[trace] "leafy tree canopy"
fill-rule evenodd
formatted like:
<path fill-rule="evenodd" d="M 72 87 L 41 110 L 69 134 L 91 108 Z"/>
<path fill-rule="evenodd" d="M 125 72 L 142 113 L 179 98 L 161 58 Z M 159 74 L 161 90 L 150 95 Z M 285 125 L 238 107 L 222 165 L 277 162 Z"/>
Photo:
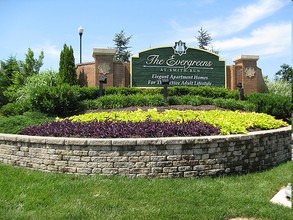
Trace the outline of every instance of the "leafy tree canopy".
<path fill-rule="evenodd" d="M 282 64 L 280 67 L 282 68 L 276 73 L 275 74 L 275 79 L 278 80 L 282 80 L 286 81 L 290 83 L 292 83 L 292 80 L 293 70 L 291 66 L 287 64 Z"/>
<path fill-rule="evenodd" d="M 34 58 L 34 52 L 29 48 L 28 47 L 28 51 L 26 55 L 25 56 L 25 61 L 20 61 L 20 63 L 23 73 L 24 76 L 29 76 L 34 75 L 38 73 L 39 73 L 40 69 L 43 64 L 44 55 L 43 51 L 42 51 L 37 59 Z"/>

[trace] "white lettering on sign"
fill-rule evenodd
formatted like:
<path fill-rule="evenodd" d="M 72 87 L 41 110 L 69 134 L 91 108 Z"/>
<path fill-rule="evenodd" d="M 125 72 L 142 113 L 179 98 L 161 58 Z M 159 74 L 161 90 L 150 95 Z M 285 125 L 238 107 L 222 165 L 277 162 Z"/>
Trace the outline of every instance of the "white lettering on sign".
<path fill-rule="evenodd" d="M 147 58 L 145 63 L 148 65 L 153 65 L 148 67 L 165 67 L 163 68 L 170 67 L 183 68 L 182 73 L 183 71 L 193 67 L 196 68 L 200 68 L 204 69 L 209 68 L 207 69 L 212 69 L 213 62 L 212 61 L 202 60 L 179 60 L 175 59 L 175 55 L 170 56 L 167 60 L 162 59 L 161 60 L 160 55 L 149 55 Z M 143 67 L 147 67 L 149 66 L 145 66 Z M 162 66 L 165 65 L 167 66 Z"/>
<path fill-rule="evenodd" d="M 151 65 L 162 65 L 164 64 L 164 60 L 163 59 L 159 59 L 159 55 L 151 55 L 147 57 L 147 59 L 146 64 Z"/>
<path fill-rule="evenodd" d="M 161 79 L 168 79 L 170 80 L 169 85 L 175 85 L 198 86 L 211 86 L 212 84 L 212 82 L 210 81 L 208 76 L 190 75 L 172 75 L 174 74 L 166 75 L 152 74 L 150 79 L 147 82 L 148 85 L 161 85 L 162 83 Z"/>

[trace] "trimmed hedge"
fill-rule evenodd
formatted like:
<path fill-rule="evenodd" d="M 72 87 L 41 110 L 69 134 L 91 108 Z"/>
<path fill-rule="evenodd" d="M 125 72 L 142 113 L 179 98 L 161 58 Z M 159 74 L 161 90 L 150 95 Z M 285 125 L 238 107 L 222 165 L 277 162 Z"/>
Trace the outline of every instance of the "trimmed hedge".
<path fill-rule="evenodd" d="M 209 87 L 207 86 L 197 87 L 179 86 L 177 87 L 168 87 L 168 95 L 171 96 L 183 96 L 187 95 L 192 96 L 199 96 L 211 98 L 222 98 L 239 99 L 239 92 L 237 91 L 228 90 L 228 89 L 220 87 Z M 140 88 L 120 87 L 108 87 L 104 88 L 104 94 L 107 95 L 119 95 L 117 94 L 129 96 L 130 95 L 138 94 L 151 95 L 155 95 L 162 94 L 163 92 L 163 88 Z"/>
<path fill-rule="evenodd" d="M 163 88 L 140 88 L 118 87 L 108 87 L 104 88 L 104 96 L 99 97 L 99 87 L 81 87 L 77 85 L 73 86 L 65 84 L 54 86 L 42 86 L 32 89 L 33 96 L 24 104 L 10 103 L 4 106 L 0 110 L 0 114 L 7 116 L 21 114 L 26 111 L 38 111 L 49 114 L 62 116 L 70 114 L 75 111 L 79 111 L 95 109 L 120 108 L 135 106 L 153 106 L 176 105 L 213 105 L 232 110 L 240 110 L 261 112 L 269 114 L 281 119 L 290 119 L 292 107 L 291 98 L 267 93 L 256 93 L 247 95 L 245 101 L 239 101 L 239 91 L 232 91 L 224 88 L 216 87 L 189 87 L 185 86 L 173 87 L 168 87 L 168 98 L 164 101 L 163 94 Z"/>
<path fill-rule="evenodd" d="M 163 96 L 161 95 L 150 95 L 136 94 L 132 95 L 124 96 L 120 94 L 115 94 L 117 95 L 106 95 L 94 100 L 87 100 L 81 101 L 80 106 L 80 110 L 102 109 L 124 108 L 126 107 L 135 106 L 161 106 L 166 105 L 166 103 Z"/>
<path fill-rule="evenodd" d="M 34 96 L 33 96 L 31 101 L 33 110 L 53 115 L 65 115 L 71 112 L 76 110 L 79 106 L 80 94 L 79 86 L 71 86 L 68 84 L 61 84 L 56 86 L 44 86 L 37 88 L 33 89 Z"/>
<path fill-rule="evenodd" d="M 172 87 L 168 88 L 169 94 L 169 95 L 176 96 L 182 96 L 186 95 L 195 96 L 200 96 L 210 98 L 219 98 L 239 99 L 239 92 L 236 90 L 232 91 L 225 88 L 219 87 L 211 87 L 207 86 L 195 87 L 179 86 L 177 87 Z"/>
<path fill-rule="evenodd" d="M 90 99 L 88 100 L 97 99 L 99 96 L 99 87 L 81 87 L 78 89 L 80 94 L 79 99 L 81 100 Z"/>
<path fill-rule="evenodd" d="M 252 103 L 246 102 L 248 101 L 243 101 L 231 99 L 217 98 L 212 101 L 212 104 L 219 107 L 231 110 L 238 110 L 251 111 L 255 111 L 256 107 L 256 105 Z"/>
<path fill-rule="evenodd" d="M 260 112 L 272 115 L 276 117 L 277 118 L 287 120 L 291 117 L 292 105 L 291 98 L 289 97 L 268 93 L 253 93 L 246 96 L 246 100 L 250 103 L 254 104 L 256 106 L 255 110 L 256 112 Z"/>

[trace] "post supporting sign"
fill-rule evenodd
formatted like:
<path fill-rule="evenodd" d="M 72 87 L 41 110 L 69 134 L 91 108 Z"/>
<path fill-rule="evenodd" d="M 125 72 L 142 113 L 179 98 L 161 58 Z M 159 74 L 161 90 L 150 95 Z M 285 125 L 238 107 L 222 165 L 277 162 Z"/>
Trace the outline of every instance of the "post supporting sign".
<path fill-rule="evenodd" d="M 221 61 L 218 55 L 204 50 L 193 48 L 188 48 L 184 42 L 178 40 L 173 47 L 163 47 L 150 49 L 139 53 L 137 57 L 131 57 L 131 64 L 132 86 L 137 87 L 157 87 L 162 86 L 162 79 L 169 79 L 169 86 L 214 86 L 225 87 L 225 76 L 226 68 L 225 61 Z"/>

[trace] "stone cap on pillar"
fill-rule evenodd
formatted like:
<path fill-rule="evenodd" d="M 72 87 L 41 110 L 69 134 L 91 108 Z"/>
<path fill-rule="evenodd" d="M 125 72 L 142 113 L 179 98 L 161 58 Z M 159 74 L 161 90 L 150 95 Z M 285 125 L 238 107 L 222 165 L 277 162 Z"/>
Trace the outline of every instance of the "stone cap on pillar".
<path fill-rule="evenodd" d="M 116 49 L 114 48 L 108 48 L 110 49 L 102 48 L 93 48 L 93 52 L 92 56 L 95 57 L 97 55 L 109 55 L 107 56 L 111 55 L 109 56 L 113 55 L 111 56 L 115 55 L 116 51 Z"/>
<path fill-rule="evenodd" d="M 233 59 L 234 62 L 241 60 L 252 60 L 256 61 L 260 58 L 259 57 L 258 55 L 241 55 Z"/>

